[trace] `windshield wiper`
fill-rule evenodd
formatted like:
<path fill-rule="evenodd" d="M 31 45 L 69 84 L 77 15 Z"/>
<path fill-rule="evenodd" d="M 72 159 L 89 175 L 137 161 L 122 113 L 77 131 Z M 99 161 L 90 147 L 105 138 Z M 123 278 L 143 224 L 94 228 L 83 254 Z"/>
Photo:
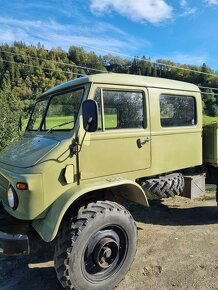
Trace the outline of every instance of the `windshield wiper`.
<path fill-rule="evenodd" d="M 64 126 L 65 125 L 72 123 L 74 123 L 74 120 L 70 121 L 69 121 L 59 124 L 60 125 L 56 125 L 50 128 L 47 132 L 48 133 L 50 133 L 53 129 Z"/>

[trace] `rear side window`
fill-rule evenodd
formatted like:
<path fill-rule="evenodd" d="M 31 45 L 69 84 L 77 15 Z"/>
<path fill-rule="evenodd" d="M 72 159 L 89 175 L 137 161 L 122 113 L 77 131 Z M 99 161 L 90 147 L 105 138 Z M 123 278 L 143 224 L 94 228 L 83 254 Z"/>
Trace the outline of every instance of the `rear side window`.
<path fill-rule="evenodd" d="M 125 91 L 111 90 L 104 90 L 96 89 L 95 99 L 97 102 L 99 107 L 99 111 L 101 115 L 99 119 L 101 120 L 99 123 L 99 129 L 102 130 L 102 124 L 104 124 L 104 130 L 117 129 L 140 128 L 145 128 L 146 126 L 144 119 L 144 96 L 142 92 Z M 103 117 L 104 122 L 101 121 Z M 103 112 L 101 111 L 103 107 Z"/>
<path fill-rule="evenodd" d="M 160 96 L 160 118 L 161 126 L 164 127 L 190 126 L 196 125 L 197 121 L 196 110 L 196 101 L 194 97 L 190 96 L 165 95 L 165 94 Z"/>

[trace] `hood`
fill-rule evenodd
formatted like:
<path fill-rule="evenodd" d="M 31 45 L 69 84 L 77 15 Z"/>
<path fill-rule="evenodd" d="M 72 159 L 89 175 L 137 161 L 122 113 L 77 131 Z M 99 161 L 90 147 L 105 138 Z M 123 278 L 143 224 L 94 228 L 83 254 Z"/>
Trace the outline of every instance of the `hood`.
<path fill-rule="evenodd" d="M 37 137 L 24 137 L 17 140 L 12 143 L 0 152 L 0 162 L 9 165 L 22 168 L 30 167 L 36 165 L 43 157 L 57 146 L 60 142 L 56 140 L 44 137 L 39 136 Z"/>

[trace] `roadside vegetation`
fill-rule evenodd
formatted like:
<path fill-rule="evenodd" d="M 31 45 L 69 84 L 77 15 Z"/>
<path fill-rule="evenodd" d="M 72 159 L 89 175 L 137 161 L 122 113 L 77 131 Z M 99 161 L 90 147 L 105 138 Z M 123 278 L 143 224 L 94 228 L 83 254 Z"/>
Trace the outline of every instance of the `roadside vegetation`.
<path fill-rule="evenodd" d="M 213 117 L 211 116 L 204 115 L 203 118 L 203 123 L 205 124 L 209 124 L 214 122 L 218 123 L 218 116 Z"/>
<path fill-rule="evenodd" d="M 203 63 L 202 66 L 184 65 L 179 66 L 185 69 L 197 70 L 199 73 L 187 70 L 180 70 L 172 67 L 170 68 L 164 65 L 164 64 L 174 66 L 178 65 L 168 60 L 158 59 L 157 61 L 163 64 L 162 65 L 152 63 L 144 57 L 142 59 L 136 58 L 131 60 L 110 55 L 100 56 L 93 52 L 88 52 L 79 47 L 71 46 L 67 52 L 59 48 L 48 51 L 39 43 L 37 47 L 27 45 L 22 42 L 16 42 L 12 45 L 4 44 L 0 46 L 0 106 L 1 110 L 0 119 L 0 150 L 6 146 L 11 140 L 17 136 L 17 127 L 19 116 L 22 115 L 25 123 L 31 111 L 36 98 L 48 89 L 56 85 L 81 76 L 81 75 L 105 72 L 109 72 L 133 74 L 166 78 L 190 82 L 200 86 L 218 88 L 218 76 L 207 75 L 204 73 L 215 74 L 215 72 Z M 202 98 L 204 113 L 204 123 L 208 123 L 218 121 L 218 99 L 214 89 L 205 89 Z M 109 125 L 111 128 L 116 127 L 117 120 L 109 116 Z"/>

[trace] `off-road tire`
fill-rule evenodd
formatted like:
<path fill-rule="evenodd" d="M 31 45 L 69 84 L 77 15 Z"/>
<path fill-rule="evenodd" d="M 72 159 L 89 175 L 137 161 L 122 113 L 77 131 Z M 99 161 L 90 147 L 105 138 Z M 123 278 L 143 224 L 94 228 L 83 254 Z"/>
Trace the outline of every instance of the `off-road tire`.
<path fill-rule="evenodd" d="M 178 173 L 173 173 L 175 174 L 170 174 L 163 177 L 152 179 L 147 179 L 149 180 L 142 181 L 141 185 L 145 192 L 146 192 L 148 199 L 152 200 L 166 198 L 170 197 L 174 197 L 175 195 L 179 195 L 183 192 L 184 188 L 184 178 L 182 174 Z"/>
<path fill-rule="evenodd" d="M 80 208 L 76 216 L 64 224 L 58 235 L 57 240 L 54 259 L 57 276 L 63 287 L 68 290 L 107 290 L 112 289 L 122 280 L 132 264 L 135 254 L 137 246 L 137 229 L 134 221 L 130 213 L 122 206 L 114 202 L 106 201 L 96 201 Z"/>

